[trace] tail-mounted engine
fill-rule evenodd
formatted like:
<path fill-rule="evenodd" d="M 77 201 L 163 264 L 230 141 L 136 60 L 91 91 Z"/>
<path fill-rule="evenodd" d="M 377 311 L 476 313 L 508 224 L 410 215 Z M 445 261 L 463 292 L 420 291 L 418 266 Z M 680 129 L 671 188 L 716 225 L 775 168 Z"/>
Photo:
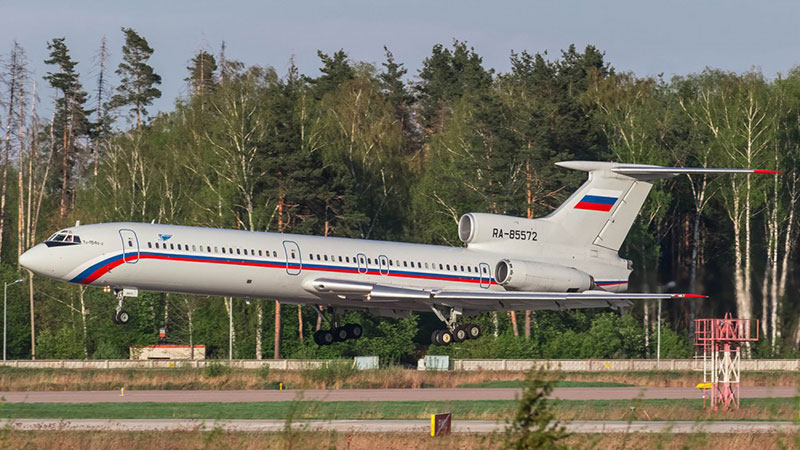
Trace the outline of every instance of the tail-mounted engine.
<path fill-rule="evenodd" d="M 520 260 L 503 259 L 496 265 L 495 276 L 497 283 L 503 286 L 506 290 L 523 291 L 581 292 L 594 288 L 594 280 L 589 274 L 573 268 L 545 263 Z"/>

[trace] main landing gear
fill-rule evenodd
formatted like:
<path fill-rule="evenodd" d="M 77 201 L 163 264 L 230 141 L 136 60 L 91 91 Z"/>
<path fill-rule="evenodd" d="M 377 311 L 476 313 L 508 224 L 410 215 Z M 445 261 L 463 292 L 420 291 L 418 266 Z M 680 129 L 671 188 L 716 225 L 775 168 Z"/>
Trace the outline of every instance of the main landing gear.
<path fill-rule="evenodd" d="M 112 315 L 112 321 L 116 324 L 124 325 L 129 323 L 130 319 L 130 316 L 128 312 L 122 309 L 125 297 L 123 289 L 114 289 L 115 296 L 117 297 L 118 303 L 116 309 Z"/>
<path fill-rule="evenodd" d="M 346 324 L 342 326 L 339 325 L 339 312 L 333 307 L 330 319 L 317 305 L 311 305 L 330 326 L 330 330 L 318 330 L 313 335 L 314 342 L 320 346 L 329 345 L 336 342 L 341 342 L 352 339 L 357 339 L 361 337 L 363 333 L 362 327 L 357 324 Z"/>
<path fill-rule="evenodd" d="M 480 326 L 473 324 L 469 324 L 457 325 L 457 319 L 462 313 L 461 308 L 449 308 L 449 311 L 443 311 L 441 307 L 432 306 L 433 313 L 447 326 L 447 329 L 441 330 L 436 330 L 432 333 L 431 340 L 434 345 L 448 345 L 452 343 L 459 343 L 469 339 L 477 339 L 481 334 Z"/>

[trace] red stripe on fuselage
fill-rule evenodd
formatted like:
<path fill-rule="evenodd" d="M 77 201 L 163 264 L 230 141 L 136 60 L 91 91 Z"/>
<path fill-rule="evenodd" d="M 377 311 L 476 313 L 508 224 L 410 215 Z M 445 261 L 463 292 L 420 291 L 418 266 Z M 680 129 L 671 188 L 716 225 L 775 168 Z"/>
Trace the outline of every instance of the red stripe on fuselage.
<path fill-rule="evenodd" d="M 153 259 L 173 261 L 224 264 L 242 266 L 246 266 L 276 268 L 286 268 L 286 262 L 253 262 L 221 260 L 210 260 L 202 258 L 195 258 L 188 256 L 170 256 L 168 257 L 157 255 L 140 254 L 139 259 Z M 481 283 L 481 280 L 461 279 L 456 279 L 444 276 L 396 273 L 389 272 L 388 276 L 408 278 L 426 279 L 467 283 Z M 312 271 L 355 274 L 364 274 L 355 269 L 344 269 L 328 267 L 316 267 L 308 266 L 302 267 L 296 263 L 290 263 L 289 268 Z M 89 284 L 96 280 L 114 268 L 124 263 L 122 258 L 99 268 L 79 283 L 84 284 Z M 486 280 L 482 282 L 492 285 L 497 284 L 494 280 Z M 368 273 L 371 275 L 381 276 L 379 273 Z"/>

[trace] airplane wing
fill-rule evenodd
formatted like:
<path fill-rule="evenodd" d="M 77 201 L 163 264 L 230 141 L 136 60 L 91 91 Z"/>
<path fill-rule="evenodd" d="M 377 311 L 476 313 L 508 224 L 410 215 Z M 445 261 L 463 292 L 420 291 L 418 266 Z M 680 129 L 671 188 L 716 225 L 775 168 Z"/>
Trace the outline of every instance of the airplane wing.
<path fill-rule="evenodd" d="M 632 300 L 696 298 L 706 298 L 706 296 L 694 294 L 654 293 L 614 293 L 598 290 L 570 293 L 511 291 L 456 291 L 400 287 L 355 281 L 320 278 L 306 282 L 305 289 L 318 295 L 323 299 L 362 300 L 361 307 L 423 310 L 429 310 L 431 306 L 457 307 L 478 312 L 501 310 L 562 310 L 592 308 L 618 308 L 632 305 Z"/>

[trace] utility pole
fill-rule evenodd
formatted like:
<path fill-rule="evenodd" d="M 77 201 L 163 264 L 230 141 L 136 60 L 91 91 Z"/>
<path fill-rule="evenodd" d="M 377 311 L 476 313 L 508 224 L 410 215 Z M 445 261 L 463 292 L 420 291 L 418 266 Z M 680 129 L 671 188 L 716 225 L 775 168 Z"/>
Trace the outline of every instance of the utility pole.
<path fill-rule="evenodd" d="M 8 286 L 24 281 L 20 278 L 10 283 L 6 282 L 4 284 L 4 297 L 3 320 L 3 361 L 7 361 L 7 290 Z"/>

